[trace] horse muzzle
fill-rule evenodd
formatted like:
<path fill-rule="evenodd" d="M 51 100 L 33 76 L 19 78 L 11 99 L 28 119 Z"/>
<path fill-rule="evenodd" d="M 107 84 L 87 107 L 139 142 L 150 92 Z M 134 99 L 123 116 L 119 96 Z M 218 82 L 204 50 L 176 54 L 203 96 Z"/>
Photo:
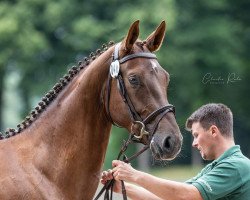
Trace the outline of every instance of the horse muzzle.
<path fill-rule="evenodd" d="M 173 160 L 179 153 L 181 149 L 182 143 L 182 138 L 181 134 L 171 134 L 155 133 L 155 134 L 151 140 L 150 144 L 150 148 L 152 152 L 155 159 L 158 160 Z"/>

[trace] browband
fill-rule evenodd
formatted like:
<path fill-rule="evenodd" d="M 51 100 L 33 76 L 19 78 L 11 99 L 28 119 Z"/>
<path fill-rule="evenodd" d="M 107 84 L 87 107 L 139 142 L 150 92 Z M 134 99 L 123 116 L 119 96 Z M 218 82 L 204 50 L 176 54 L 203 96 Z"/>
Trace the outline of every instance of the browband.
<path fill-rule="evenodd" d="M 120 64 L 124 63 L 129 60 L 140 57 L 145 58 L 153 59 L 157 59 L 156 55 L 151 53 L 145 52 L 136 53 L 134 54 L 128 55 L 124 57 L 119 60 L 119 50 L 121 43 L 117 43 L 119 44 L 116 44 L 114 52 L 113 62 L 117 60 L 118 60 Z"/>

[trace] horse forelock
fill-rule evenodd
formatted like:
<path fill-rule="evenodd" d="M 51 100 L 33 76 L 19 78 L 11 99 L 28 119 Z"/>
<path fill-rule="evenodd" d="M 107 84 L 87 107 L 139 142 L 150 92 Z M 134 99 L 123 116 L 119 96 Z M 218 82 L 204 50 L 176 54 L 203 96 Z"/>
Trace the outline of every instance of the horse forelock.
<path fill-rule="evenodd" d="M 79 75 L 82 70 L 83 70 L 95 60 L 102 54 L 115 44 L 112 40 L 107 44 L 109 45 L 103 44 L 101 49 L 98 49 L 94 52 L 90 53 L 89 57 L 85 57 L 83 60 L 79 61 L 77 66 L 75 66 L 75 65 L 68 70 L 68 73 L 63 76 L 63 78 L 60 78 L 58 82 L 54 85 L 52 89 L 42 97 L 40 102 L 38 104 L 25 118 L 21 123 L 17 125 L 17 129 L 12 128 L 8 128 L 4 133 L 0 132 L 0 140 L 9 138 L 18 134 L 19 134 L 30 126 L 33 122 L 37 120 L 38 118 L 57 97 L 66 86 L 70 83 L 71 83 L 74 78 Z"/>

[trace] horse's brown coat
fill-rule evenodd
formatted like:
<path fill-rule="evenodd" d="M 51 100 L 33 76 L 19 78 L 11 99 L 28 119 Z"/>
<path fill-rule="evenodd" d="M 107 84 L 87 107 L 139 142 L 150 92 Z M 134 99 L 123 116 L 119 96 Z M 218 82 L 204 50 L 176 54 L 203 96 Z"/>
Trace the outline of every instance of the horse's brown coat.
<path fill-rule="evenodd" d="M 111 47 L 90 64 L 86 69 L 81 71 L 61 92 L 58 96 L 34 122 L 20 134 L 0 141 L 0 200 L 42 199 L 55 200 L 63 199 L 68 200 L 89 200 L 93 199 L 99 180 L 100 173 L 103 163 L 110 133 L 111 125 L 106 116 L 106 110 L 104 102 L 105 90 L 114 47 Z M 152 64 L 149 59 L 137 58 L 123 64 L 121 68 L 125 82 L 126 87 L 138 113 L 145 117 L 154 110 L 167 103 L 166 92 L 169 76 L 159 65 L 156 61 L 157 66 L 157 70 L 152 70 Z M 139 22 L 137 21 L 131 26 L 127 36 L 122 43 L 120 53 L 121 57 L 132 52 L 149 51 L 155 51 L 160 47 L 165 33 L 165 22 L 162 23 L 155 32 L 151 34 L 143 48 L 135 44 L 139 34 Z M 170 134 L 174 138 L 172 151 L 165 155 L 160 155 L 165 159 L 174 157 L 179 151 L 182 139 L 173 114 L 169 112 L 159 124 L 158 131 L 154 136 L 160 141 L 165 138 L 165 133 Z M 113 120 L 129 130 L 131 125 L 131 121 L 129 117 L 127 109 L 122 100 L 116 87 L 116 81 L 113 79 L 110 103 L 110 112 Z M 132 87 L 127 78 L 132 74 L 137 74 L 140 78 L 140 86 L 136 87 Z M 162 146 L 161 141 L 158 146 Z"/>

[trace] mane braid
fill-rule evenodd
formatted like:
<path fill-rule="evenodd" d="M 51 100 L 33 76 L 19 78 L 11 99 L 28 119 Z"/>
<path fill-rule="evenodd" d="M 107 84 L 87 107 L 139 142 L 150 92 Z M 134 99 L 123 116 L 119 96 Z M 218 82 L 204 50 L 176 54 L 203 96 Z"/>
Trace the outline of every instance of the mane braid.
<path fill-rule="evenodd" d="M 8 138 L 16 135 L 20 133 L 32 124 L 40 115 L 56 98 L 65 87 L 66 86 L 71 82 L 76 75 L 93 61 L 112 46 L 115 44 L 112 40 L 108 44 L 108 45 L 104 44 L 102 45 L 102 49 L 97 49 L 95 53 L 94 52 L 90 53 L 89 57 L 85 57 L 84 60 L 78 62 L 78 66 L 74 66 L 69 69 L 67 74 L 64 75 L 63 78 L 60 78 L 58 83 L 56 83 L 53 87 L 45 96 L 41 98 L 41 100 L 38 104 L 25 118 L 21 123 L 17 125 L 17 129 L 9 128 L 4 132 L 0 132 L 0 140 Z"/>

